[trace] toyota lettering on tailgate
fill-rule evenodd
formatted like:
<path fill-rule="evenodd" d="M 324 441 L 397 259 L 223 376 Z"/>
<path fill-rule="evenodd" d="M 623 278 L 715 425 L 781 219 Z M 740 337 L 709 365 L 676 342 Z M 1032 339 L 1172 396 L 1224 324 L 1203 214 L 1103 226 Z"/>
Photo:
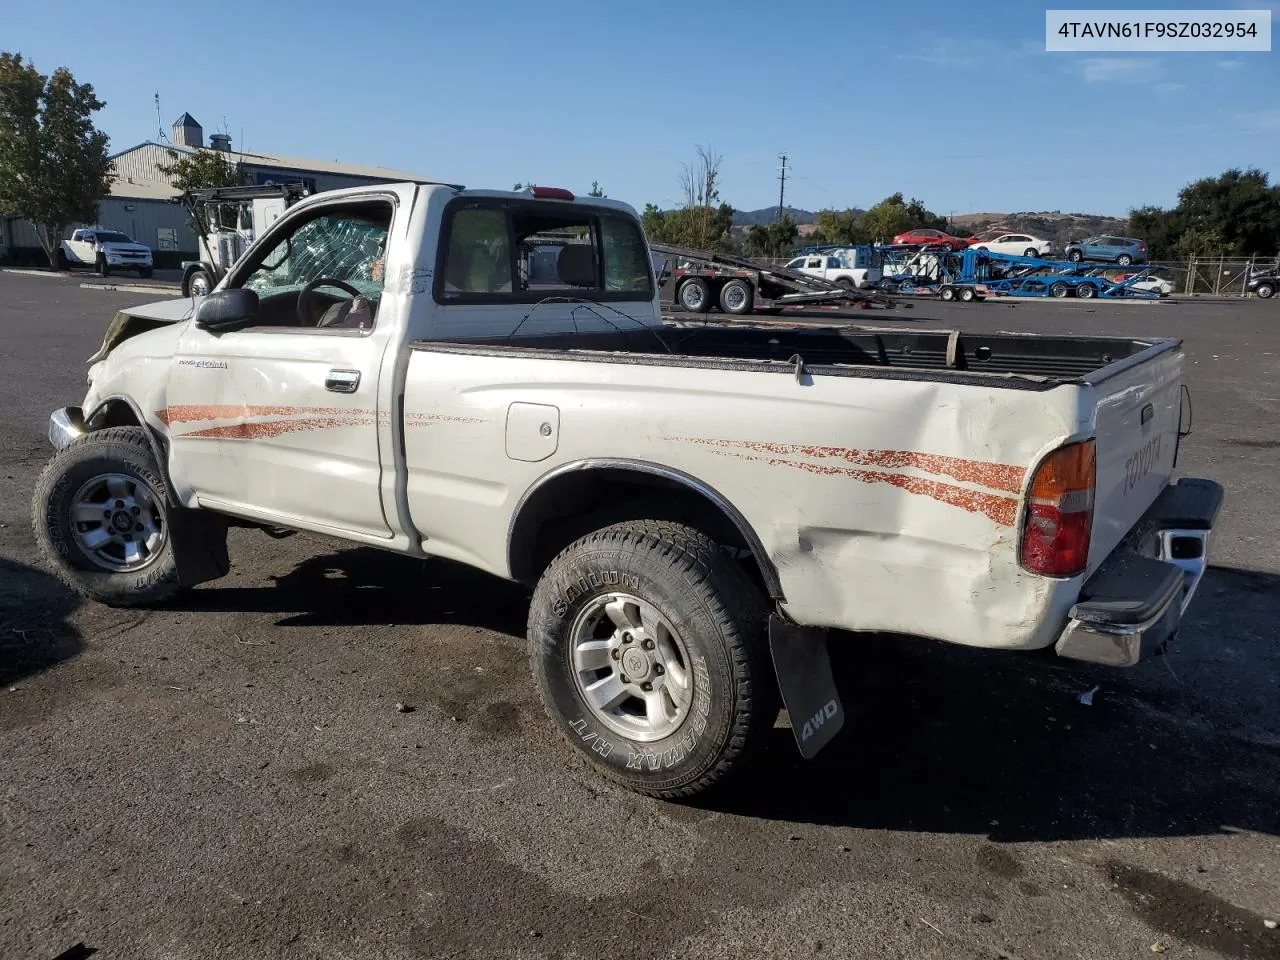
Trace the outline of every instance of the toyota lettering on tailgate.
<path fill-rule="evenodd" d="M 1125 494 L 1135 488 L 1138 484 L 1150 471 L 1152 467 L 1160 461 L 1162 436 L 1157 434 L 1138 451 L 1127 459 L 1125 466 Z"/>

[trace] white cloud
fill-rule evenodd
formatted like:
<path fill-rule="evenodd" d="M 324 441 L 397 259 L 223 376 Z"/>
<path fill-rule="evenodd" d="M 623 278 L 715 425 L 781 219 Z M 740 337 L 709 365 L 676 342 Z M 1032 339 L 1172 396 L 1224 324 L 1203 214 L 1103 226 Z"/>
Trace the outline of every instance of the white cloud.
<path fill-rule="evenodd" d="M 1161 61 L 1157 59 L 1116 57 L 1086 58 L 1081 61 L 1082 75 L 1084 80 L 1089 83 L 1147 83 L 1157 78 L 1161 72 Z"/>
<path fill-rule="evenodd" d="M 1244 65 L 1242 61 L 1236 60 L 1220 60 L 1216 62 L 1216 66 L 1224 70 L 1233 71 L 1241 69 Z"/>

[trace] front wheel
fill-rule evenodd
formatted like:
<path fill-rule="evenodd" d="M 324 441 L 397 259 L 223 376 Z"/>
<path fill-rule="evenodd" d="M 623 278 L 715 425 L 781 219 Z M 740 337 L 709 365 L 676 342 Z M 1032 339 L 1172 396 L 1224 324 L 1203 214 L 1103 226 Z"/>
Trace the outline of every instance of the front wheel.
<path fill-rule="evenodd" d="M 1074 263 L 1080 263 L 1083 259 L 1083 255 L 1081 251 L 1077 250 L 1073 250 L 1068 255 L 1069 260 Z"/>
<path fill-rule="evenodd" d="M 193 297 L 203 297 L 208 295 L 214 287 L 214 281 L 211 275 L 202 269 L 196 269 L 190 274 L 185 283 L 184 296 Z"/>
<path fill-rule="evenodd" d="M 141 267 L 138 272 L 141 279 L 150 279 L 153 275 L 153 268 L 149 267 Z"/>
<path fill-rule="evenodd" d="M 1272 284 L 1264 283 L 1258 286 L 1255 291 L 1258 297 L 1264 299 L 1269 299 L 1276 293 L 1275 288 Z"/>
<path fill-rule="evenodd" d="M 1029 258 L 1037 258 L 1041 255 L 1038 250 L 1034 248 L 1029 248 L 1023 252 L 1024 257 Z"/>
<path fill-rule="evenodd" d="M 777 718 L 777 690 L 763 643 L 767 613 L 761 593 L 720 546 L 698 531 L 676 523 L 647 520 L 615 524 L 570 544 L 548 567 L 533 593 L 528 630 L 531 665 L 546 711 L 569 743 L 604 774 L 636 792 L 666 798 L 688 797 L 706 790 L 740 766 Z"/>
<path fill-rule="evenodd" d="M 939 296 L 941 300 L 950 302 L 954 300 L 956 296 L 956 291 L 954 287 L 945 284 L 939 291 Z"/>
<path fill-rule="evenodd" d="M 1060 281 L 1052 284 L 1049 288 L 1048 293 L 1050 297 L 1057 298 L 1066 298 L 1070 291 L 1068 284 Z"/>
<path fill-rule="evenodd" d="M 130 607 L 155 605 L 175 595 L 179 586 L 169 521 L 167 486 L 142 427 L 116 427 L 93 432 L 56 453 L 37 480 L 32 503 L 34 535 L 46 561 L 60 580 L 81 595 L 108 605 Z"/>
<path fill-rule="evenodd" d="M 105 278 L 110 275 L 110 268 L 108 265 L 104 256 L 98 255 L 95 262 L 95 268 L 98 275 Z"/>

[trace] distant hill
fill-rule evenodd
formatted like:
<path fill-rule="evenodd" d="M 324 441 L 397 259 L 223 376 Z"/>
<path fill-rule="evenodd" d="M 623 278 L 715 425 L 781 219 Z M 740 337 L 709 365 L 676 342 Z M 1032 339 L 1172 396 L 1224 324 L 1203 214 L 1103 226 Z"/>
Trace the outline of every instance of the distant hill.
<path fill-rule="evenodd" d="M 738 227 L 753 226 L 775 222 L 777 218 L 777 206 L 748 211 L 735 210 L 733 216 L 733 226 Z M 812 224 L 816 222 L 816 212 L 790 207 L 784 207 L 784 213 L 799 225 Z"/>
<path fill-rule="evenodd" d="M 1128 219 L 1092 214 L 1043 211 L 1011 213 L 988 212 L 957 215 L 951 218 L 956 232 L 980 233 L 991 228 L 1030 234 L 1039 238 L 1052 240 L 1059 250 L 1068 242 L 1099 234 L 1111 234 L 1128 235 Z"/>

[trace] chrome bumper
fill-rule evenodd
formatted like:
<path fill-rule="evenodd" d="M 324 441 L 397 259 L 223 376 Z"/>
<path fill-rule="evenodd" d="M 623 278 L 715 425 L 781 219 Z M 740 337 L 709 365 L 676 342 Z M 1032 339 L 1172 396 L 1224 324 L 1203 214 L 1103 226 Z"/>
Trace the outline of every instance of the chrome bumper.
<path fill-rule="evenodd" d="M 48 433 L 48 437 L 55 450 L 62 450 L 86 433 L 82 411 L 76 407 L 67 407 L 55 411 L 50 415 Z"/>
<path fill-rule="evenodd" d="M 1163 648 L 1173 638 L 1206 570 L 1209 535 L 1224 496 L 1221 486 L 1208 480 L 1182 480 L 1167 489 L 1126 539 L 1083 585 L 1080 598 L 1071 610 L 1069 622 L 1054 646 L 1062 657 L 1119 667 L 1132 666 Z"/>

